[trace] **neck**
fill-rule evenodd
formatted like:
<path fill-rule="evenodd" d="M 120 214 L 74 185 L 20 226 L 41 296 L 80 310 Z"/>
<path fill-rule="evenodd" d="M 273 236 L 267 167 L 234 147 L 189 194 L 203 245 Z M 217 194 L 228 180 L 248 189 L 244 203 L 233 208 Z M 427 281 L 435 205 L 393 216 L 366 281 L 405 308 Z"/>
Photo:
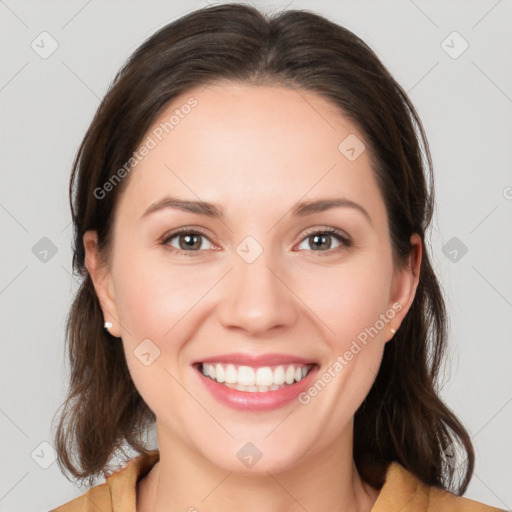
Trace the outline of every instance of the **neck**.
<path fill-rule="evenodd" d="M 252 475 L 241 474 L 224 470 L 213 465 L 179 443 L 164 442 L 159 438 L 160 460 L 140 483 L 137 492 L 137 512 L 169 512 L 179 510 L 190 512 L 218 512 L 228 510 L 237 510 L 245 512 L 254 512 L 264 510 L 271 512 L 303 512 L 307 510 L 324 510 L 350 512 L 370 511 L 380 492 L 362 481 L 355 466 L 352 456 L 351 434 L 348 448 L 344 439 L 340 439 L 336 446 L 328 446 L 323 452 L 301 459 L 300 463 L 289 469 L 275 473 L 271 471 Z"/>

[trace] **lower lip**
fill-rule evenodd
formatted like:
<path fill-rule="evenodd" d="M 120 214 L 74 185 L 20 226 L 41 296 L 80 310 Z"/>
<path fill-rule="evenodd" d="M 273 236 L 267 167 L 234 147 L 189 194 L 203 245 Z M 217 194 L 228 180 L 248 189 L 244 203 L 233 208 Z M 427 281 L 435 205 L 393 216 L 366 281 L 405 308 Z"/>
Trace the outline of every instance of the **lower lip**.
<path fill-rule="evenodd" d="M 218 401 L 235 409 L 243 411 L 268 411 L 277 409 L 286 405 L 293 401 L 297 396 L 308 388 L 319 368 L 316 364 L 302 380 L 293 384 L 277 390 L 262 392 L 245 392 L 230 388 L 213 380 L 203 375 L 202 371 L 196 367 L 196 370 L 205 386 Z"/>

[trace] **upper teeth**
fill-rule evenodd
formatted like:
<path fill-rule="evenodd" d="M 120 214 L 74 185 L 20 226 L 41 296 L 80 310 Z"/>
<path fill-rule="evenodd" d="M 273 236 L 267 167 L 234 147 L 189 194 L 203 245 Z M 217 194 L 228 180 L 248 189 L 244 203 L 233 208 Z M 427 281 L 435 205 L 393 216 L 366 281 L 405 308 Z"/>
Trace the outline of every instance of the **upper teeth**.
<path fill-rule="evenodd" d="M 235 384 L 246 386 L 279 386 L 285 384 L 293 384 L 295 381 L 300 382 L 307 374 L 312 365 L 294 364 L 280 365 L 273 367 L 268 366 L 255 368 L 248 366 L 240 366 L 232 364 L 216 363 L 202 363 L 202 370 L 203 374 L 220 383 Z"/>

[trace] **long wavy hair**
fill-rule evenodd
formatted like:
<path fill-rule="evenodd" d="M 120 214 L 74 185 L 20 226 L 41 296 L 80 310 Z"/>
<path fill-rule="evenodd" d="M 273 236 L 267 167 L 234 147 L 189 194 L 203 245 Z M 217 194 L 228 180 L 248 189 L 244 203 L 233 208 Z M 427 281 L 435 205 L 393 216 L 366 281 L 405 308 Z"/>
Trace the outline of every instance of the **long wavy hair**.
<path fill-rule="evenodd" d="M 290 10 L 268 15 L 247 4 L 226 4 L 198 9 L 163 27 L 140 46 L 119 71 L 96 112 L 75 157 L 69 189 L 74 235 L 73 271 L 82 281 L 67 318 L 66 335 L 70 372 L 69 390 L 54 435 L 60 470 L 92 485 L 95 479 L 113 472 L 109 465 L 114 455 L 130 447 L 140 454 L 148 452 L 145 435 L 157 419 L 134 387 L 122 348 L 103 327 L 103 315 L 93 284 L 84 264 L 83 234 L 88 230 L 97 231 L 101 255 L 110 251 L 115 205 L 129 178 L 124 179 L 104 197 L 97 193 L 131 157 L 154 120 L 175 97 L 199 85 L 225 80 L 247 84 L 295 88 L 320 95 L 358 127 L 372 156 L 372 168 L 387 209 L 395 266 L 404 265 L 411 250 L 410 235 L 417 232 L 425 243 L 425 232 L 431 221 L 434 207 L 432 162 L 424 129 L 410 99 L 369 47 L 353 33 L 322 16 L 306 10 Z M 447 321 L 443 296 L 425 244 L 415 299 L 393 340 L 386 344 L 380 370 L 367 397 L 354 416 L 354 459 L 361 477 L 370 484 L 381 488 L 389 461 L 397 461 L 425 483 L 463 494 L 473 473 L 474 455 L 470 437 L 460 421 L 439 397 L 439 377 L 446 345 Z M 458 471 L 451 457 L 454 445 L 463 449 Z"/>

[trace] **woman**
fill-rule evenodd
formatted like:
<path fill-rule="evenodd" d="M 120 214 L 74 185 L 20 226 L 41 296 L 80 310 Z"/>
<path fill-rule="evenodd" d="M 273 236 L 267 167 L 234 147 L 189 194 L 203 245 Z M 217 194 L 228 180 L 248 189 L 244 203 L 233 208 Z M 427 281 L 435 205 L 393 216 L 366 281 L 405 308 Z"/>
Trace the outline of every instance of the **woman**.
<path fill-rule="evenodd" d="M 437 395 L 436 379 L 446 341 L 445 304 L 423 240 L 433 211 L 431 159 L 422 127 L 410 100 L 373 53 L 356 35 L 320 16 L 304 11 L 287 11 L 269 18 L 246 5 L 227 4 L 194 11 L 151 36 L 126 63 L 102 102 L 76 156 L 70 188 L 75 236 L 74 267 L 84 278 L 69 315 L 68 332 L 71 379 L 69 395 L 55 435 L 60 467 L 80 479 L 108 476 L 107 482 L 55 510 L 61 512 L 97 510 L 136 512 L 255 510 L 281 511 L 498 510 L 461 497 L 473 472 L 474 456 L 469 434 Z M 126 445 L 142 454 L 113 473 L 108 462 Z M 149 450 L 143 436 L 156 423 L 158 450 Z"/>

